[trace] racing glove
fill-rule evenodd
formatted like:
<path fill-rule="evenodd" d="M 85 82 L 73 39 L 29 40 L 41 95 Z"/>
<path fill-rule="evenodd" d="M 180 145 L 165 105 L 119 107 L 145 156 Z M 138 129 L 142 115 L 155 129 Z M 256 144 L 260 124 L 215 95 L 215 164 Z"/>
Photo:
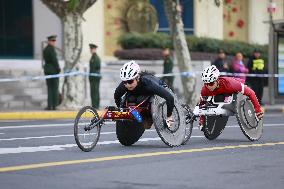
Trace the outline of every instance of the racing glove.
<path fill-rule="evenodd" d="M 167 119 L 165 121 L 168 128 L 172 127 L 173 122 L 174 122 L 172 118 L 172 116 L 171 116 L 167 117 Z"/>

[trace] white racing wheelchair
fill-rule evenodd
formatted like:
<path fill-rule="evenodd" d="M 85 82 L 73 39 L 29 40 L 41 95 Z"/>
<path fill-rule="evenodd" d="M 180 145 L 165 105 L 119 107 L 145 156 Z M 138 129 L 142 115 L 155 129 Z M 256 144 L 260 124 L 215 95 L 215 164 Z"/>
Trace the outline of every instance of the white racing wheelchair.
<path fill-rule="evenodd" d="M 224 94 L 213 96 L 208 96 L 202 101 L 194 108 L 193 113 L 188 107 L 188 113 L 186 117 L 186 123 L 188 124 L 188 128 L 192 128 L 195 121 L 198 121 L 198 118 L 203 117 L 203 126 L 201 130 L 204 132 L 204 135 L 207 139 L 212 140 L 216 139 L 223 131 L 227 123 L 229 116 L 236 116 L 239 125 L 243 133 L 250 141 L 254 141 L 258 140 L 262 136 L 263 128 L 263 119 L 258 120 L 255 115 L 255 111 L 253 105 L 249 99 L 245 96 L 239 93 L 240 94 L 232 94 L 230 95 Z M 189 137 L 183 142 L 186 143 Z"/>

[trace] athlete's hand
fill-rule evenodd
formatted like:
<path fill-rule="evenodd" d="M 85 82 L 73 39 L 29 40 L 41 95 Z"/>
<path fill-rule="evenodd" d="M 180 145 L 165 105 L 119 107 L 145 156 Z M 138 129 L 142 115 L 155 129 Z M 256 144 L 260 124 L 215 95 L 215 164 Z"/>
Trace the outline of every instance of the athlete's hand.
<path fill-rule="evenodd" d="M 169 116 L 168 118 L 167 116 L 166 123 L 169 128 L 172 127 L 173 122 L 174 122 L 172 118 L 172 116 Z"/>
<path fill-rule="evenodd" d="M 259 112 L 256 114 L 258 121 L 262 119 L 264 114 L 264 112 L 262 111 L 260 112 Z"/>

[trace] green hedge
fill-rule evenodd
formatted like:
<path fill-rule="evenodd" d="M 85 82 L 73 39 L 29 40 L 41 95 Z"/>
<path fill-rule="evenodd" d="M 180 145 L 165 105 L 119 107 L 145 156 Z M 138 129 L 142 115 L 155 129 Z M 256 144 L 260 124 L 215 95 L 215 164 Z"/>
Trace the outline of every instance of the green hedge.
<path fill-rule="evenodd" d="M 143 34 L 133 33 L 127 33 L 122 35 L 121 35 L 118 40 L 118 44 L 124 49 L 128 49 L 145 48 L 162 48 L 166 46 L 173 48 L 172 47 L 172 42 L 169 35 L 164 33 L 149 33 Z"/>
<path fill-rule="evenodd" d="M 245 57 L 249 57 L 256 48 L 262 53 L 263 58 L 267 60 L 268 47 L 267 45 L 249 44 L 244 42 L 227 40 L 221 40 L 209 38 L 192 36 L 187 36 L 186 38 L 189 50 L 193 52 L 203 52 L 216 53 L 220 49 L 224 49 L 227 55 L 231 55 L 233 56 L 238 52 L 242 52 Z M 148 48 L 159 48 L 168 47 L 173 48 L 171 37 L 167 34 L 163 33 L 157 33 L 137 34 L 127 33 L 120 36 L 118 40 L 118 44 L 124 49 Z"/>

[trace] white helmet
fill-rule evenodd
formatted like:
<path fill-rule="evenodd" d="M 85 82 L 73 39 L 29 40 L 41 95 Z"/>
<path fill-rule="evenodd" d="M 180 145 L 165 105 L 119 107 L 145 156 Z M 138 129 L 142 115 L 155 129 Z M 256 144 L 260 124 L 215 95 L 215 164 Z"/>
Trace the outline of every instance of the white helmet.
<path fill-rule="evenodd" d="M 120 70 L 120 77 L 122 81 L 124 81 L 131 80 L 135 78 L 139 75 L 140 71 L 140 67 L 136 62 L 132 60 L 132 61 L 125 63 Z"/>
<path fill-rule="evenodd" d="M 211 65 L 213 66 L 210 66 L 204 69 L 202 75 L 202 79 L 204 83 L 210 83 L 216 81 L 220 75 L 220 73 L 216 66 L 215 65 Z"/>

